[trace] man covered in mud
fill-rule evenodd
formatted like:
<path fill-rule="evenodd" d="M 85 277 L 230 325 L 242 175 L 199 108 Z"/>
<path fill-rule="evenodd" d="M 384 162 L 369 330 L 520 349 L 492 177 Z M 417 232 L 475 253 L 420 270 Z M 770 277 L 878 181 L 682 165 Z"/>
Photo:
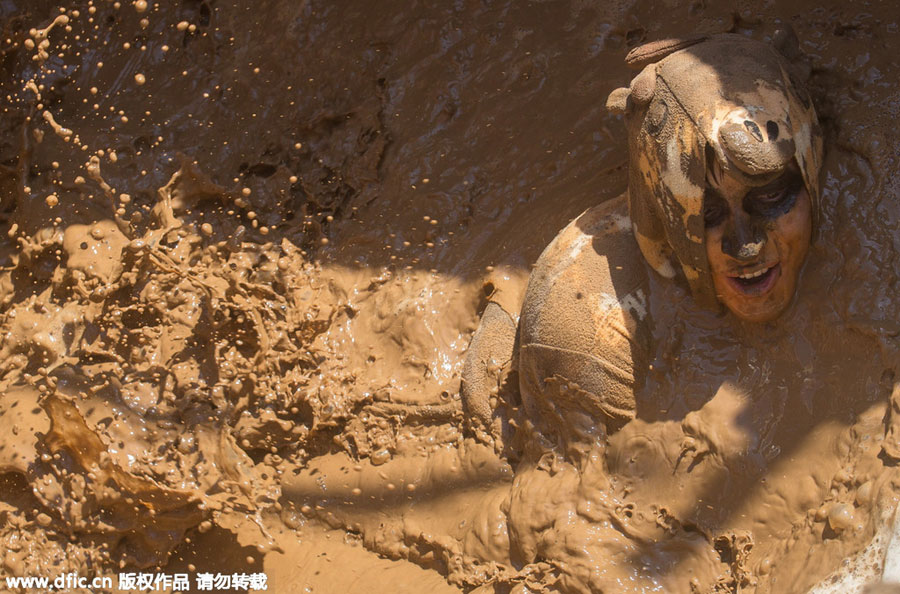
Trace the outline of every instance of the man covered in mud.
<path fill-rule="evenodd" d="M 510 314 L 491 302 L 471 343 L 463 374 L 462 397 L 474 427 L 498 435 L 501 423 L 494 416 L 489 398 L 498 381 L 492 370 L 507 360 L 518 370 L 521 401 L 527 418 L 546 436 L 559 435 L 562 442 L 589 440 L 597 432 L 614 430 L 638 414 L 635 394 L 648 367 L 652 345 L 651 286 L 672 282 L 689 290 L 697 307 L 726 312 L 740 323 L 763 324 L 776 320 L 791 304 L 810 242 L 818 199 L 822 141 L 814 109 L 784 53 L 797 52 L 786 40 L 778 48 L 737 35 L 727 34 L 694 39 L 664 41 L 636 48 L 627 58 L 630 65 L 643 68 L 627 88 L 619 88 L 609 96 L 608 107 L 626 118 L 629 152 L 629 186 L 626 195 L 587 210 L 559 233 L 540 257 L 531 275 L 517 329 Z"/>
<path fill-rule="evenodd" d="M 630 161 L 628 194 L 586 210 L 557 235 L 540 257 L 530 277 L 518 323 L 496 303 L 489 303 L 467 353 L 461 389 L 468 427 L 477 439 L 461 439 L 451 448 L 427 448 L 371 466 L 353 464 L 349 457 L 318 463 L 283 482 L 283 493 L 294 505 L 313 507 L 328 498 L 330 521 L 353 527 L 381 553 L 429 562 L 442 558 L 451 581 L 486 585 L 478 592 L 495 592 L 491 583 L 551 583 L 545 591 L 579 592 L 658 591 L 682 592 L 737 591 L 750 583 L 748 557 L 751 548 L 769 554 L 762 544 L 766 533 L 795 530 L 792 522 L 821 500 L 818 484 L 810 477 L 800 496 L 780 488 L 775 476 L 758 494 L 763 512 L 743 513 L 737 521 L 727 515 L 761 475 L 760 442 L 741 424 L 748 400 L 726 381 L 708 406 L 666 417 L 656 393 L 642 399 L 641 392 L 660 334 L 659 302 L 678 301 L 693 322 L 769 330 L 791 306 L 811 240 L 818 200 L 822 141 L 813 106 L 780 49 L 739 35 L 720 35 L 688 41 L 669 41 L 639 48 L 627 58 L 642 70 L 628 88 L 613 92 L 607 105 L 626 116 Z M 765 398 L 752 402 L 754 415 L 767 418 Z M 721 454 L 709 464 L 700 463 L 703 448 Z M 379 502 L 379 514 L 366 514 L 374 501 Z M 416 497 L 431 498 L 433 505 L 420 505 Z"/>

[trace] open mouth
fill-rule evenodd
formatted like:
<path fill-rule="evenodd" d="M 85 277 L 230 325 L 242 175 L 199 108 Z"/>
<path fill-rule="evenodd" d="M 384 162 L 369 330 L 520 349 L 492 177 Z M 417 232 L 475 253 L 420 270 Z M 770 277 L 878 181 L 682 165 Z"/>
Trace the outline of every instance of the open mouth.
<path fill-rule="evenodd" d="M 747 295 L 758 296 L 765 293 L 771 289 L 780 277 L 781 271 L 780 262 L 769 267 L 764 268 L 748 273 L 743 273 L 739 275 L 729 276 L 729 282 L 734 289 L 739 292 Z"/>

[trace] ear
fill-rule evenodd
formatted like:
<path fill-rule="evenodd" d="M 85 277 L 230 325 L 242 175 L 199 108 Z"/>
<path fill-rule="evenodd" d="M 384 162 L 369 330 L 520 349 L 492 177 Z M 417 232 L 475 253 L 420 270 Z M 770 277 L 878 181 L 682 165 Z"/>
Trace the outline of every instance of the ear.
<path fill-rule="evenodd" d="M 633 78 L 629 88 L 618 88 L 611 93 L 607 100 L 607 109 L 613 113 L 628 114 L 635 106 L 644 107 L 651 101 L 655 93 L 657 73 L 655 65 L 650 65 Z"/>
<path fill-rule="evenodd" d="M 628 101 L 631 91 L 628 87 L 620 87 L 611 92 L 607 100 L 606 105 L 607 110 L 616 114 L 623 114 L 627 113 L 629 105 L 629 101 Z"/>
<path fill-rule="evenodd" d="M 636 70 L 658 61 L 675 52 L 708 39 L 708 35 L 694 37 L 684 38 L 667 39 L 650 42 L 634 48 L 628 53 L 625 59 L 627 65 L 631 68 Z"/>
<path fill-rule="evenodd" d="M 803 56 L 799 46 L 799 40 L 792 26 L 786 23 L 780 28 L 776 30 L 773 36 L 773 45 L 788 61 L 793 62 L 802 58 Z"/>
<path fill-rule="evenodd" d="M 790 24 L 785 24 L 775 32 L 772 41 L 773 45 L 779 54 L 783 56 L 790 66 L 789 67 L 795 76 L 804 84 L 809 80 L 811 74 L 812 68 L 805 55 L 800 49 L 799 40 L 793 28 Z"/>
<path fill-rule="evenodd" d="M 639 74 L 635 76 L 630 85 L 632 101 L 638 105 L 643 106 L 648 104 L 652 99 L 655 93 L 657 77 L 657 66 L 651 65 L 643 69 Z"/>

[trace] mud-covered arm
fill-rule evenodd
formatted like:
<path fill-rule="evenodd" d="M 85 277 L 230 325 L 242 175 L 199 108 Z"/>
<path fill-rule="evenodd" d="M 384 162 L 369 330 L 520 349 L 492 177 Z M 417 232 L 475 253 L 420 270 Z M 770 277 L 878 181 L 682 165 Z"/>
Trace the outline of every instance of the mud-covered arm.
<path fill-rule="evenodd" d="M 505 372 L 509 370 L 513 362 L 517 327 L 513 317 L 496 302 L 489 302 L 484 311 L 480 323 L 471 340 L 463 366 L 460 394 L 468 426 L 474 433 L 484 436 L 492 434 L 494 404 L 490 401 L 499 393 Z"/>

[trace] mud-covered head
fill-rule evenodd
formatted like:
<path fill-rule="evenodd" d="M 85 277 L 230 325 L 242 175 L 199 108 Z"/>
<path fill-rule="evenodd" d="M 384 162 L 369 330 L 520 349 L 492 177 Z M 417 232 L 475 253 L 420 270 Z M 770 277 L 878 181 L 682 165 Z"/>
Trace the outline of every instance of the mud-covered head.
<path fill-rule="evenodd" d="M 774 316 L 743 316 L 730 300 L 729 286 L 741 297 L 745 280 L 752 289 L 751 275 L 771 274 L 770 288 L 783 267 L 765 269 L 765 260 L 779 257 L 761 255 L 773 219 L 745 198 L 762 193 L 768 201 L 791 197 L 791 205 L 808 200 L 810 219 L 814 220 L 818 204 L 822 140 L 814 108 L 791 63 L 782 52 L 768 44 L 737 35 L 726 34 L 688 40 L 671 40 L 639 47 L 627 56 L 630 64 L 644 67 L 627 88 L 618 89 L 609 96 L 608 107 L 625 115 L 629 147 L 629 205 L 636 239 L 648 263 L 664 277 L 673 278 L 681 271 L 698 303 L 715 308 L 720 301 L 741 317 L 755 320 L 770 319 Z M 732 213 L 719 237 L 734 283 L 722 273 L 723 280 L 714 280 L 707 244 L 710 220 L 711 199 L 730 194 Z M 805 244 L 795 266 L 798 272 L 807 248 Z M 757 278 L 758 287 L 746 295 L 752 298 L 764 288 Z M 788 194 L 803 193 L 800 201 Z"/>

